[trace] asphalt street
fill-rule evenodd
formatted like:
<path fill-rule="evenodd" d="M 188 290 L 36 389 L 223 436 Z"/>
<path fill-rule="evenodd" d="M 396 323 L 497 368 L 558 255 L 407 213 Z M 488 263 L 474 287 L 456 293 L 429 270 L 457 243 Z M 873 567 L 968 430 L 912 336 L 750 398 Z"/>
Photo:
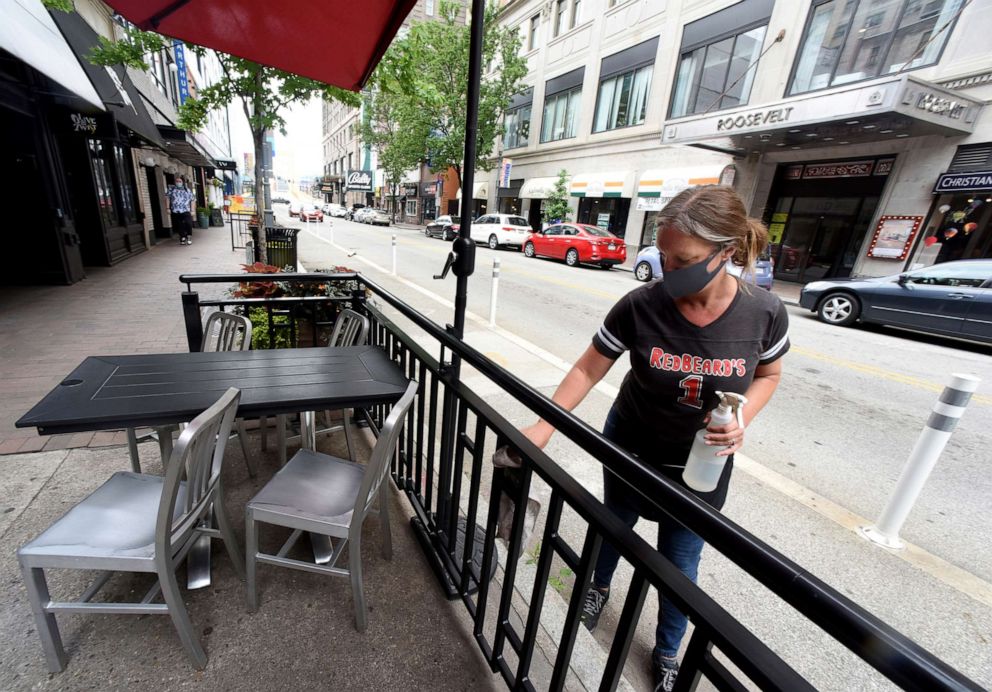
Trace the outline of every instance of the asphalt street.
<path fill-rule="evenodd" d="M 792 352 L 785 358 L 783 381 L 773 400 L 748 430 L 744 452 L 759 465 L 805 492 L 827 499 L 841 510 L 872 519 L 878 516 L 944 383 L 952 372 L 968 372 L 983 379 L 979 391 L 948 445 L 902 532 L 903 538 L 986 582 L 992 581 L 992 559 L 986 546 L 992 523 L 987 507 L 992 481 L 992 359 L 987 348 L 880 328 L 840 328 L 824 325 L 799 307 L 790 307 Z M 549 396 L 566 368 L 584 349 L 609 309 L 620 296 L 640 285 L 629 272 L 591 267 L 570 268 L 560 262 L 526 258 L 519 252 L 478 247 L 476 271 L 469 284 L 469 312 L 488 319 L 493 259 L 501 261 L 496 325 L 518 339 L 525 350 L 542 353 L 546 367 L 521 371 L 509 353 L 486 350 L 485 329 L 476 329 L 466 339 Z M 867 544 L 831 556 L 830 540 L 838 526 L 802 533 L 807 511 L 770 485 L 737 472 L 725 514 L 831 582 L 835 574 L 845 591 L 950 660 L 969 660 L 982 650 L 988 659 L 988 623 L 957 622 L 929 638 L 927 628 L 943 605 L 951 603 L 968 619 L 969 600 L 953 589 L 910 583 L 913 574 L 889 563 L 860 570 L 858 563 L 882 550 Z M 454 276 L 440 282 L 431 277 L 442 268 L 449 244 L 406 228 L 369 226 L 336 219 L 313 225 L 301 237 L 301 257 L 308 270 L 342 264 L 366 273 L 439 323 L 451 321 L 451 307 L 437 299 L 453 301 Z M 588 397 L 576 412 L 595 426 L 600 426 L 627 367 L 620 361 L 605 378 L 605 386 Z M 598 495 L 602 491 L 598 473 L 569 442 L 554 438 L 548 451 Z M 523 424 L 530 416 L 492 390 L 492 401 L 502 403 L 508 420 Z M 701 573 L 701 583 L 724 577 L 718 555 Z M 900 600 L 916 595 L 923 612 L 902 613 Z M 750 596 L 741 601 L 739 616 L 747 622 Z M 396 236 L 396 278 L 392 276 L 392 236 Z M 895 581 L 904 591 L 888 592 L 883 580 Z M 824 669 L 818 673 L 828 680 L 833 672 Z M 992 675 L 987 661 L 980 675 Z M 766 629 L 756 616 L 755 631 Z M 299 224 L 280 215 L 281 223 Z"/>

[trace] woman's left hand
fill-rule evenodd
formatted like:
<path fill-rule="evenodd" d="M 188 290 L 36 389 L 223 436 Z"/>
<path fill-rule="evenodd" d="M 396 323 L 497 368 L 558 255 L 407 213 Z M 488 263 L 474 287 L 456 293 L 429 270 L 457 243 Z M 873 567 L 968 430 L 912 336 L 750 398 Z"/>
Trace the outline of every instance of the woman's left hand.
<path fill-rule="evenodd" d="M 728 424 L 720 426 L 716 425 L 708 425 L 705 440 L 708 445 L 721 447 L 725 448 L 717 452 L 717 456 L 729 456 L 742 448 L 744 437 L 744 428 L 739 426 L 737 420 L 731 420 Z"/>

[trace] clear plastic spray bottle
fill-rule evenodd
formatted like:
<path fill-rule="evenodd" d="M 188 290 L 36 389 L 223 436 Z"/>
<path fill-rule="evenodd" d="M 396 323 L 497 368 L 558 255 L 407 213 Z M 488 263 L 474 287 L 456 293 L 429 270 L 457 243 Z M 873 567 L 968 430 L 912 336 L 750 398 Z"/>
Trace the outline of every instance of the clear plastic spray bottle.
<path fill-rule="evenodd" d="M 734 393 L 725 393 L 716 391 L 720 404 L 711 412 L 709 424 L 697 432 L 683 472 L 683 479 L 688 486 L 698 492 L 710 492 L 716 489 L 728 456 L 717 456 L 718 452 L 723 451 L 723 447 L 706 445 L 707 426 L 725 426 L 736 418 L 740 427 L 744 428 L 743 415 L 743 406 L 748 402 L 745 396 Z"/>

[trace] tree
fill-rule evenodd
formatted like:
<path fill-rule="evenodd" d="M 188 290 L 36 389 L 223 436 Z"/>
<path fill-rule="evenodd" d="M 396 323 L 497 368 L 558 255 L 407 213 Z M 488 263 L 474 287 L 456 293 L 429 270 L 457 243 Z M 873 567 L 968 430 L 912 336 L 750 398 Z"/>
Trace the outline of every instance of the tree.
<path fill-rule="evenodd" d="M 370 134 L 379 141 L 380 152 L 394 148 L 407 170 L 421 161 L 427 161 L 433 170 L 454 169 L 461 185 L 467 103 L 465 92 L 468 74 L 470 28 L 457 20 L 464 4 L 444 1 L 440 5 L 439 19 L 413 24 L 407 36 L 393 42 L 373 77 L 373 114 L 376 100 L 387 98 L 393 119 L 386 122 L 391 126 Z M 520 40 L 517 29 L 498 24 L 499 9 L 496 3 L 488 3 L 484 16 L 483 77 L 480 86 L 476 169 L 489 171 L 495 164 L 491 156 L 498 136 L 502 134 L 501 122 L 511 98 L 523 89 L 522 79 L 527 73 L 526 61 L 520 56 Z M 374 119 L 370 125 L 374 130 L 378 125 Z"/>
<path fill-rule="evenodd" d="M 282 114 L 288 106 L 318 97 L 357 106 L 360 100 L 357 94 L 307 78 L 226 54 L 216 52 L 224 75 L 216 83 L 198 88 L 196 96 L 188 98 L 180 107 L 177 125 L 183 129 L 195 132 L 203 128 L 211 111 L 229 106 L 235 99 L 239 100 L 252 132 L 254 151 L 255 202 L 260 224 L 264 201 L 263 171 L 264 157 L 264 137 L 267 130 L 278 129 L 284 133 L 285 121 Z M 124 37 L 117 42 L 101 37 L 100 43 L 87 58 L 100 66 L 121 64 L 140 70 L 150 69 L 145 59 L 154 52 L 171 47 L 172 39 L 131 27 L 123 27 Z M 258 260 L 267 262 L 264 232 L 259 234 Z M 188 50 L 201 55 L 206 49 L 187 43 Z"/>
<path fill-rule="evenodd" d="M 543 221 L 548 223 L 567 222 L 570 220 L 571 212 L 569 205 L 569 195 L 567 187 L 568 174 L 566 170 L 560 170 L 552 191 L 547 198 L 543 209 L 542 216 Z"/>

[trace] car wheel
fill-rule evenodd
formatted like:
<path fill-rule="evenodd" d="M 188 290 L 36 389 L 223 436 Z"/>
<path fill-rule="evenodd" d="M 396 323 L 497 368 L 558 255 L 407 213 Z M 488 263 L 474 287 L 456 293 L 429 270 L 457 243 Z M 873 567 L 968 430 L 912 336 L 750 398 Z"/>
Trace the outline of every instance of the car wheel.
<path fill-rule="evenodd" d="M 524 247 L 524 255 L 531 258 L 536 256 L 535 248 L 532 242 L 527 242 Z"/>
<path fill-rule="evenodd" d="M 607 263 L 605 263 L 600 265 L 600 268 L 607 271 L 611 269 L 612 265 Z"/>
<path fill-rule="evenodd" d="M 566 264 L 569 266 L 577 266 L 579 263 L 579 255 L 577 251 L 573 248 L 568 250 L 565 257 Z"/>
<path fill-rule="evenodd" d="M 430 236 L 431 238 L 431 234 L 429 230 L 430 229 L 425 228 L 425 236 L 429 238 Z"/>
<path fill-rule="evenodd" d="M 498 249 L 499 245 L 497 237 L 495 234 L 491 234 L 488 239 L 488 247 L 494 250 Z"/>
<path fill-rule="evenodd" d="M 445 228 L 442 233 L 442 240 L 444 241 L 448 241 L 453 239 L 450 229 Z"/>
<path fill-rule="evenodd" d="M 838 326 L 847 326 L 855 322 L 859 316 L 861 307 L 858 299 L 849 293 L 839 292 L 829 294 L 822 299 L 818 307 L 817 314 L 821 321 Z"/>
<path fill-rule="evenodd" d="M 646 261 L 642 261 L 636 265 L 634 272 L 636 279 L 643 282 L 649 281 L 652 277 L 652 270 L 650 264 Z"/>

